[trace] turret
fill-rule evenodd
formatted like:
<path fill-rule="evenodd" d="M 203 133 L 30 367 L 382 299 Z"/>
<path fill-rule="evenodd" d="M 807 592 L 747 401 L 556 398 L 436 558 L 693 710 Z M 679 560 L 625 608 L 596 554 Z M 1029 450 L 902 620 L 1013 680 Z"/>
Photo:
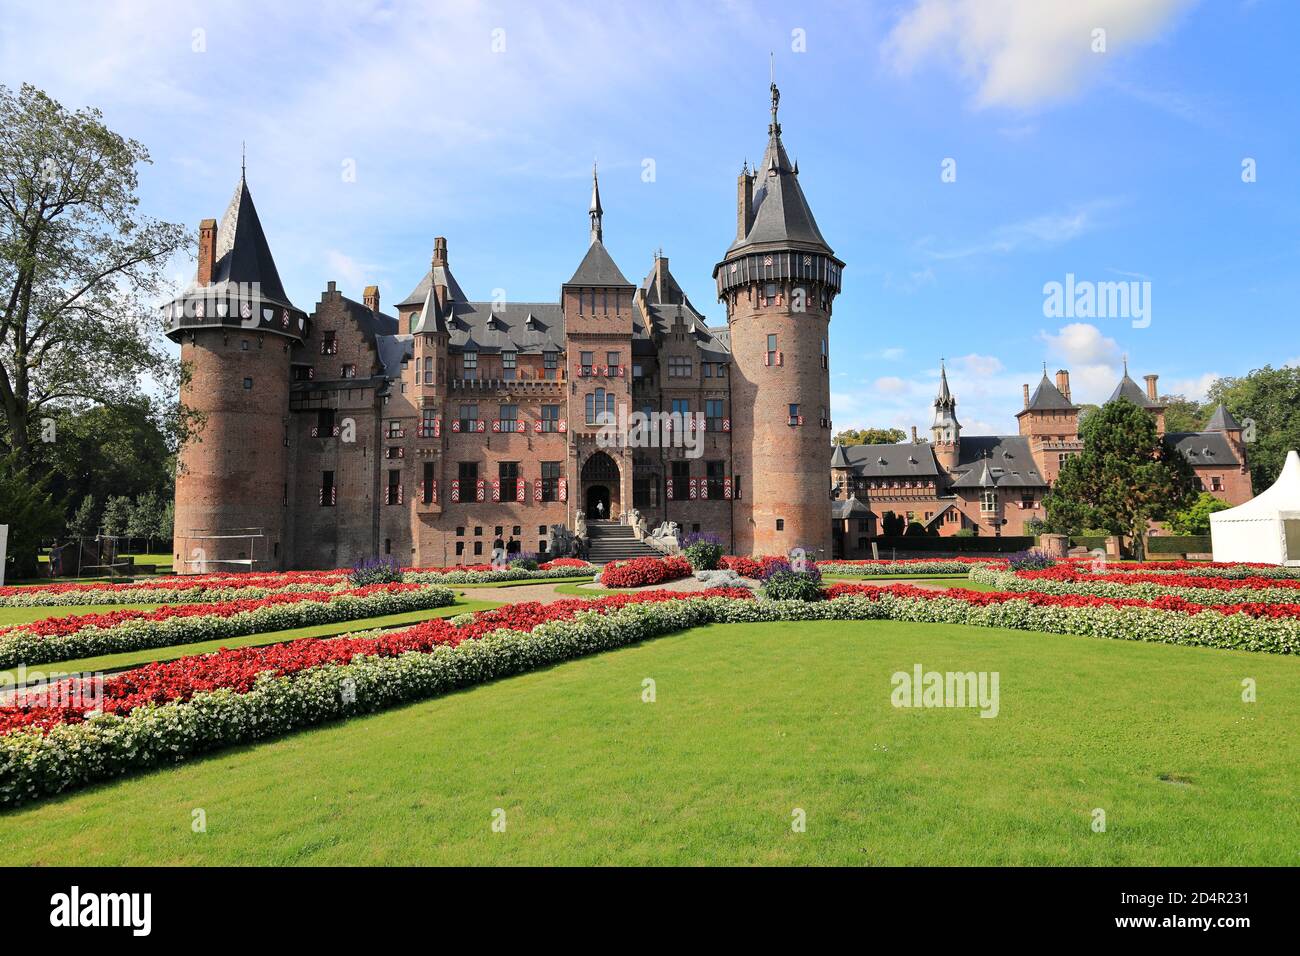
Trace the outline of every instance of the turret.
<path fill-rule="evenodd" d="M 189 374 L 180 391 L 182 404 L 202 417 L 199 435 L 181 449 L 178 460 L 175 506 L 175 570 L 180 573 L 277 569 L 284 565 L 286 551 L 284 514 L 287 498 L 288 399 L 291 357 L 308 332 L 308 315 L 288 301 L 246 182 L 243 176 L 219 225 L 209 218 L 200 225 L 198 267 L 194 283 L 163 308 L 168 337 L 181 346 L 181 361 Z"/>
<path fill-rule="evenodd" d="M 961 425 L 956 416 L 956 408 L 957 402 L 950 390 L 946 375 L 946 368 L 941 360 L 941 378 L 939 392 L 933 404 L 935 414 L 931 428 L 933 449 L 940 467 L 950 471 L 957 465 L 959 458 Z"/>
<path fill-rule="evenodd" d="M 734 513 L 735 547 L 740 554 L 785 553 L 798 547 L 829 556 L 831 544 L 831 502 L 825 469 L 829 421 L 828 327 L 834 299 L 840 290 L 843 265 L 822 237 L 782 142 L 778 112 L 780 93 L 773 81 L 768 143 L 762 160 L 753 170 L 743 169 L 738 191 L 737 238 L 714 269 L 719 299 L 726 305 L 732 352 L 732 455 L 742 491 Z"/>

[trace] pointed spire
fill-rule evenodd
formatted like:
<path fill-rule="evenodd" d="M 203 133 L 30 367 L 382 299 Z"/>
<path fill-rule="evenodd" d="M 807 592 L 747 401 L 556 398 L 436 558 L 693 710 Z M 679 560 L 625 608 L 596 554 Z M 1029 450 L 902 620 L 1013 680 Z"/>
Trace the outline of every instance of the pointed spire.
<path fill-rule="evenodd" d="M 771 121 L 768 134 L 779 139 L 781 130 L 778 118 L 778 111 L 780 96 L 779 90 L 775 82 L 774 69 L 774 53 L 770 53 L 770 68 L 771 80 L 770 84 L 771 102 Z"/>
<path fill-rule="evenodd" d="M 600 199 L 596 164 L 593 160 L 593 182 L 592 197 L 589 212 L 591 223 L 591 242 L 603 242 L 602 220 L 603 210 Z"/>

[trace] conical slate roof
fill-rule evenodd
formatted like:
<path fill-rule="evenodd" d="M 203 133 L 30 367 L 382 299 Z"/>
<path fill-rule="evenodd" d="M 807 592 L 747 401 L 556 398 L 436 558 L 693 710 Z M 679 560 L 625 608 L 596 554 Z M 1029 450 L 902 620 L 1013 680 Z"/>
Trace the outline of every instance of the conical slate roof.
<path fill-rule="evenodd" d="M 762 162 L 755 169 L 755 187 L 752 200 L 753 222 L 746 236 L 733 243 L 727 255 L 743 249 L 759 251 L 794 248 L 834 255 L 821 233 L 799 183 L 797 169 L 791 163 L 781 140 L 781 128 L 777 118 L 780 93 L 774 82 L 771 86 L 772 101 L 769 139 Z"/>
<path fill-rule="evenodd" d="M 1220 431 L 1241 430 L 1242 426 L 1224 404 L 1220 403 L 1216 408 L 1205 428 L 1206 431 Z"/>
<path fill-rule="evenodd" d="M 427 293 L 421 310 L 411 321 L 410 333 L 422 333 L 445 332 L 449 331 L 443 309 L 439 304 L 434 290 L 430 288 Z"/>
<path fill-rule="evenodd" d="M 218 227 L 212 282 L 258 283 L 264 300 L 293 307 L 284 289 L 267 240 L 245 179 L 242 177 Z"/>
<path fill-rule="evenodd" d="M 844 448 L 843 443 L 836 443 L 831 461 L 831 468 L 846 468 L 850 467 Z"/>

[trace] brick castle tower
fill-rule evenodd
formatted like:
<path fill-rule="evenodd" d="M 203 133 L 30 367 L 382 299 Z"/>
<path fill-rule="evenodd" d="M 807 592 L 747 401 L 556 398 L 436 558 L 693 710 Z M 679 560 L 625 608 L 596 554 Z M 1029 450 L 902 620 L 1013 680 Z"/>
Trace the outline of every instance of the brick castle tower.
<path fill-rule="evenodd" d="M 733 524 L 736 554 L 775 554 L 805 547 L 816 557 L 831 556 L 831 502 L 827 461 L 830 450 L 830 422 L 828 328 L 834 297 L 840 291 L 843 266 L 821 235 L 783 145 L 778 117 L 779 90 L 773 81 L 768 144 L 761 164 L 751 172 L 746 166 L 739 178 L 736 239 L 714 270 L 719 299 L 726 305 L 732 355 L 732 449 L 735 471 L 743 480 Z"/>
<path fill-rule="evenodd" d="M 185 406 L 203 416 L 197 440 L 186 443 L 179 458 L 175 500 L 175 545 L 178 573 L 277 569 L 283 567 L 288 548 L 285 539 L 288 496 L 288 427 L 291 356 L 307 332 L 307 315 L 288 301 L 243 174 L 219 227 L 211 218 L 200 224 L 197 280 L 163 309 L 169 338 L 181 345 L 181 360 L 189 375 L 180 395 Z"/>

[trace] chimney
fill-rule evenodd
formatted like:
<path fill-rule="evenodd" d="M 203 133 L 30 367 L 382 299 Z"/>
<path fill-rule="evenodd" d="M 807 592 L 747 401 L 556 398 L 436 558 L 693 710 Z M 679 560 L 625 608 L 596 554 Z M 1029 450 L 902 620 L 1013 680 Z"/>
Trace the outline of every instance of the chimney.
<path fill-rule="evenodd" d="M 753 223 L 752 203 L 753 197 L 753 179 L 746 165 L 738 181 L 737 240 L 745 239 Z"/>
<path fill-rule="evenodd" d="M 445 237 L 436 237 L 433 255 L 431 262 L 431 271 L 435 272 L 439 268 L 446 268 L 448 264 L 447 257 L 447 245 Z M 440 306 L 446 304 L 448 292 L 446 285 L 441 283 L 435 274 L 432 278 L 436 299 Z"/>
<path fill-rule="evenodd" d="M 215 267 L 215 252 L 217 225 L 216 220 L 209 218 L 201 221 L 199 229 L 199 239 L 197 285 L 205 286 L 211 283 Z"/>
<path fill-rule="evenodd" d="M 913 444 L 919 443 L 919 438 L 917 428 L 917 426 L 913 425 L 911 427 L 911 439 Z"/>
<path fill-rule="evenodd" d="M 1030 402 L 1030 395 L 1028 382 L 1022 385 L 1023 391 L 1023 399 L 1024 407 L 1028 409 Z"/>
<path fill-rule="evenodd" d="M 1063 394 L 1067 401 L 1071 401 L 1069 375 L 1068 370 L 1060 369 L 1056 373 L 1056 385 L 1059 391 Z"/>
<path fill-rule="evenodd" d="M 669 270 L 669 259 L 661 254 L 657 254 L 654 265 L 655 279 L 658 291 L 660 303 L 666 303 L 668 300 L 665 294 L 667 287 L 667 278 Z"/>
<path fill-rule="evenodd" d="M 363 304 L 369 309 L 377 313 L 380 308 L 380 290 L 376 284 L 365 287 L 363 294 Z"/>
<path fill-rule="evenodd" d="M 1146 374 L 1144 378 L 1146 385 L 1146 391 L 1148 399 L 1154 402 L 1158 399 L 1157 384 L 1158 375 L 1154 374 Z"/>

